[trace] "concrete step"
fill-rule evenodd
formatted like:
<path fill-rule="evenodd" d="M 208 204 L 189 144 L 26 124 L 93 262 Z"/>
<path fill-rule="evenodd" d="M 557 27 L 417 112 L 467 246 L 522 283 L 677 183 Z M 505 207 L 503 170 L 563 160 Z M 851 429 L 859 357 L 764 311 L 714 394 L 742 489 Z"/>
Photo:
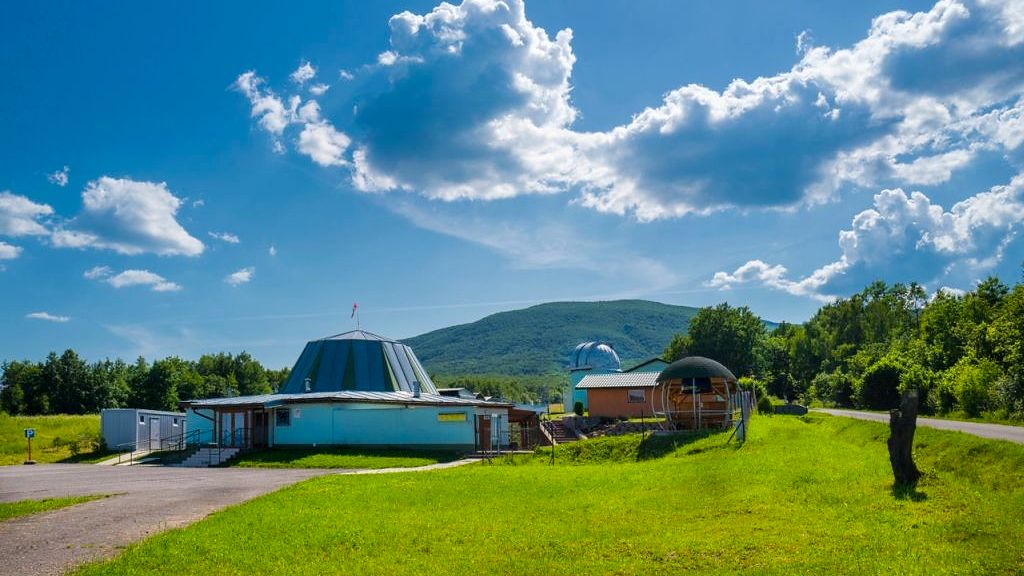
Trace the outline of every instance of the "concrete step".
<path fill-rule="evenodd" d="M 239 452 L 239 448 L 201 448 L 182 462 L 179 466 L 184 467 L 207 467 L 224 463 L 235 457 Z"/>

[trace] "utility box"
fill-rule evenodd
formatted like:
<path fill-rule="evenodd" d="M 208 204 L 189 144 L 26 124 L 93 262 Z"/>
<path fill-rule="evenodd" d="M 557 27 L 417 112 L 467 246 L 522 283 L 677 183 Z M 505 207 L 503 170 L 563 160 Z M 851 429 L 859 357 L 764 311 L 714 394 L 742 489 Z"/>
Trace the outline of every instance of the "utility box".
<path fill-rule="evenodd" d="M 101 413 L 101 433 L 105 447 L 113 451 L 158 450 L 183 446 L 186 433 L 186 413 L 139 409 L 103 409 Z"/>

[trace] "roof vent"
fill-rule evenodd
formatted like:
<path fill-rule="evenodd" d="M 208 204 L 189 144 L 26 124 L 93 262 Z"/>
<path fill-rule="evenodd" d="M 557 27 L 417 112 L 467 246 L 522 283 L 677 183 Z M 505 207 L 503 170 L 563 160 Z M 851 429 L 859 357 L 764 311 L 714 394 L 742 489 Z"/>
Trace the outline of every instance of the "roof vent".
<path fill-rule="evenodd" d="M 311 378 L 307 377 L 304 380 L 304 389 L 306 393 L 311 392 Z"/>

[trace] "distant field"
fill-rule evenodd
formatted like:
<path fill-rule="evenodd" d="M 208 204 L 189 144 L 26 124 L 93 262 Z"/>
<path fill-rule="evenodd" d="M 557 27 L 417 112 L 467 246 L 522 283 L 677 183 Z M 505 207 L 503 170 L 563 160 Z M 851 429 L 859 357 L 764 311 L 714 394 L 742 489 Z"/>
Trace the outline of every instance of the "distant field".
<path fill-rule="evenodd" d="M 212 515 L 191 527 L 162 534 L 130 548 L 114 561 L 82 568 L 78 574 L 142 574 L 154 569 L 176 574 L 656 574 L 748 572 L 770 574 L 1018 574 L 1024 558 L 1024 446 L 929 429 L 918 430 L 917 459 L 926 476 L 915 493 L 893 493 L 885 443 L 885 425 L 813 414 L 807 417 L 756 417 L 747 445 L 725 444 L 725 435 L 651 440 L 641 447 L 639 436 L 602 439 L 556 452 L 556 466 L 549 466 L 547 453 L 435 472 L 365 476 L 330 476 L 314 479 Z"/>
<path fill-rule="evenodd" d="M 230 462 L 231 466 L 255 468 L 321 468 L 344 469 L 373 469 L 415 467 L 454 460 L 458 458 L 457 454 L 445 451 L 391 450 L 378 450 L 347 448 L 327 448 L 325 449 L 277 449 L 243 454 Z"/>
<path fill-rule="evenodd" d="M 86 496 L 80 496 L 60 498 L 50 498 L 39 500 L 28 500 L 6 503 L 0 503 L 0 521 L 57 509 L 106 497 L 101 495 L 90 495 Z"/>
<path fill-rule="evenodd" d="M 23 432 L 25 428 L 35 428 L 36 436 L 33 440 L 33 459 L 42 463 L 49 463 L 61 461 L 81 461 L 86 457 L 82 455 L 74 459 L 68 442 L 79 441 L 82 453 L 90 452 L 89 442 L 84 439 L 99 437 L 100 422 L 98 415 L 12 416 L 0 413 L 0 465 L 22 464 L 26 456 L 26 442 Z"/>

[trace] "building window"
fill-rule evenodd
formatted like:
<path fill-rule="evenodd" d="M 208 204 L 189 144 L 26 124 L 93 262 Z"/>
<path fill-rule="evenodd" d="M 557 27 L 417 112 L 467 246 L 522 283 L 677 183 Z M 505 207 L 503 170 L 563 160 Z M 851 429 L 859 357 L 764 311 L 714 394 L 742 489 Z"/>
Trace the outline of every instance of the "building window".
<path fill-rule="evenodd" d="M 139 419 L 139 424 L 145 424 L 145 416 L 140 414 Z"/>
<path fill-rule="evenodd" d="M 637 403 L 645 403 L 645 394 L 643 389 L 629 389 L 628 392 L 628 403 L 632 404 Z"/>
<path fill-rule="evenodd" d="M 171 424 L 175 427 L 179 426 L 178 418 L 176 417 L 174 418 L 173 419 L 173 424 Z"/>
<path fill-rule="evenodd" d="M 276 426 L 283 427 L 290 426 L 290 409 L 279 409 L 275 411 L 276 417 L 275 415 Z"/>

